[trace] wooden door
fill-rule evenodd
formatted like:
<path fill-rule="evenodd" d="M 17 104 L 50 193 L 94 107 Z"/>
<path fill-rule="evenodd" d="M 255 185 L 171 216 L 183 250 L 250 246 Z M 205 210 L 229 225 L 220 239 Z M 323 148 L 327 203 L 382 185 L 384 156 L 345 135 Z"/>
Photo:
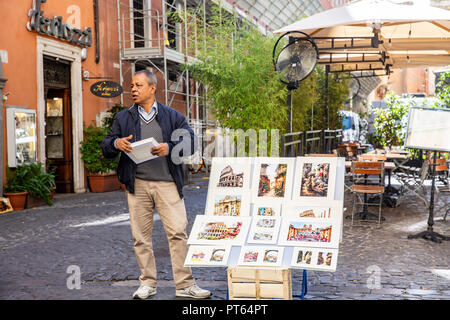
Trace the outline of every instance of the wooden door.
<path fill-rule="evenodd" d="M 73 192 L 73 171 L 72 148 L 72 136 L 70 94 L 70 89 L 52 88 L 48 88 L 46 99 L 45 129 L 46 133 L 46 150 L 47 168 L 51 170 L 55 170 L 56 179 L 56 192 L 68 193 Z"/>

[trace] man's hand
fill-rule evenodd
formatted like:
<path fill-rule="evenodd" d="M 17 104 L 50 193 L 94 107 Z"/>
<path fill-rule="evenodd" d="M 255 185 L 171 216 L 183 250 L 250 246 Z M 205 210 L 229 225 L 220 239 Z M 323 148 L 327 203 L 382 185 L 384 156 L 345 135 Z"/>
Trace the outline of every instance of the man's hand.
<path fill-rule="evenodd" d="M 163 156 L 165 156 L 169 154 L 169 147 L 167 143 L 160 143 L 159 146 L 155 147 L 152 148 L 152 155 Z"/>
<path fill-rule="evenodd" d="M 131 143 L 128 141 L 131 140 L 133 136 L 131 134 L 130 136 L 118 139 L 116 142 L 116 145 L 117 149 L 118 149 L 125 152 L 131 152 L 132 150 Z"/>

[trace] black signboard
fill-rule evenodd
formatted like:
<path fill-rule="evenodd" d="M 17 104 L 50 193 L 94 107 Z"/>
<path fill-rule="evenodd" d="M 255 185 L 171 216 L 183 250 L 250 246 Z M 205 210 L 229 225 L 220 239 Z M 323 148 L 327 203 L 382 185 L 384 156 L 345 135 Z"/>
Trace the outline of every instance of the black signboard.
<path fill-rule="evenodd" d="M 99 97 L 106 98 L 111 98 L 116 97 L 122 94 L 123 90 L 120 84 L 112 81 L 100 81 L 95 83 L 90 87 L 90 91 L 95 95 Z"/>

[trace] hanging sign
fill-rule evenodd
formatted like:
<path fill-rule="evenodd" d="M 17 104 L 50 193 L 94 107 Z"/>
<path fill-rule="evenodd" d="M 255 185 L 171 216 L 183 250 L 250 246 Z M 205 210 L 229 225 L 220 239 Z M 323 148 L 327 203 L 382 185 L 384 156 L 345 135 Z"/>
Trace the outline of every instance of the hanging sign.
<path fill-rule="evenodd" d="M 34 30 L 41 34 L 43 34 L 67 41 L 83 47 L 90 47 L 92 44 L 92 29 L 89 27 L 82 30 L 72 27 L 67 24 L 62 24 L 62 16 L 55 16 L 53 19 L 42 16 L 44 12 L 41 9 L 41 3 L 44 3 L 48 0 L 33 0 L 33 6 L 28 13 L 30 20 L 27 24 L 27 28 L 30 32 Z"/>
<path fill-rule="evenodd" d="M 111 98 L 119 96 L 123 91 L 122 86 L 118 83 L 111 81 L 101 81 L 94 83 L 90 88 L 91 93 L 99 97 L 104 98 Z"/>

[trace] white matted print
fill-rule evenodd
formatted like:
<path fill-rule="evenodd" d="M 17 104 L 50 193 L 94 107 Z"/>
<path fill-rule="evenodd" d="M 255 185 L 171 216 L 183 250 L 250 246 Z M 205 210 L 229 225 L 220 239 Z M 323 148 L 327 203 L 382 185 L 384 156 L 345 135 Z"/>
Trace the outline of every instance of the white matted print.
<path fill-rule="evenodd" d="M 281 266 L 283 258 L 284 247 L 269 246 L 265 247 L 249 246 L 243 246 L 241 250 L 237 265 L 252 266 Z"/>
<path fill-rule="evenodd" d="M 259 200 L 253 203 L 252 214 L 253 217 L 260 216 L 273 216 L 271 217 L 281 216 L 281 203 L 274 203 L 273 201 L 267 200 Z"/>
<path fill-rule="evenodd" d="M 295 159 L 293 158 L 279 158 L 261 157 L 259 158 L 255 158 L 254 165 L 252 183 L 252 188 L 253 202 L 256 202 L 260 200 L 270 200 L 274 203 L 280 203 L 286 200 L 290 200 L 291 198 Z"/>
<path fill-rule="evenodd" d="M 276 244 L 277 242 L 281 221 L 281 217 L 257 216 L 252 218 L 252 221 L 247 241 L 248 243 L 267 244 Z"/>
<path fill-rule="evenodd" d="M 220 246 L 198 246 L 194 245 L 189 247 L 188 253 L 187 253 L 184 265 L 187 266 L 217 267 L 223 266 L 227 266 L 229 255 L 231 250 L 231 246 L 227 245 L 227 246 L 218 245 Z"/>
<path fill-rule="evenodd" d="M 293 251 L 290 268 L 296 268 L 310 270 L 318 270 L 329 271 L 333 272 L 336 270 L 338 255 L 338 249 L 320 248 L 322 249 L 314 248 L 302 248 L 296 247 Z"/>
<path fill-rule="evenodd" d="M 336 178 L 337 162 L 338 158 L 332 157 L 297 157 L 294 182 L 294 189 L 292 199 L 295 200 L 333 200 L 334 198 Z"/>
<path fill-rule="evenodd" d="M 249 190 L 229 190 L 231 189 L 224 190 L 220 190 L 216 189 L 216 192 L 212 192 L 215 190 L 209 190 L 207 200 L 206 206 L 205 215 L 222 216 L 250 216 L 250 195 Z"/>
<path fill-rule="evenodd" d="M 237 189 L 249 189 L 250 187 L 251 164 L 253 158 L 245 157 L 213 157 L 212 160 L 209 182 L 209 186 L 208 190 L 222 189 L 226 188 Z"/>
<path fill-rule="evenodd" d="M 336 220 L 328 220 L 312 218 L 283 217 L 279 237 L 278 244 L 281 245 L 303 247 L 317 247 L 338 248 L 341 230 L 340 221 Z"/>
<path fill-rule="evenodd" d="M 341 220 L 343 213 L 343 200 L 321 201 L 305 201 L 293 200 L 283 205 L 283 217 L 310 218 L 314 218 L 330 220 Z"/>
<path fill-rule="evenodd" d="M 188 244 L 221 245 L 234 245 L 238 246 L 244 244 L 247 236 L 251 221 L 251 217 L 237 217 L 197 215 L 195 220 L 188 240 Z"/>

